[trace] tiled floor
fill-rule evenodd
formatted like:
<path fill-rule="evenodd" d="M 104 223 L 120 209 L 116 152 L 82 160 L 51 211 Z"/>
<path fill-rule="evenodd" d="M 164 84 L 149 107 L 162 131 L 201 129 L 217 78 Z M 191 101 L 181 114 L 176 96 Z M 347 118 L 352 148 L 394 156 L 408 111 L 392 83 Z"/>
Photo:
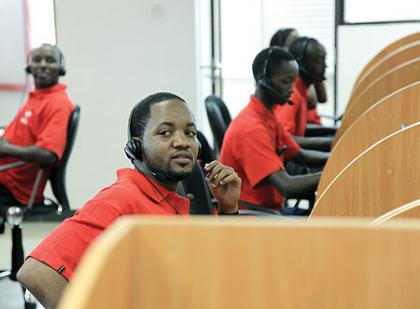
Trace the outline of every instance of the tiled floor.
<path fill-rule="evenodd" d="M 33 223 L 31 222 L 22 224 L 23 234 L 23 240 L 25 253 L 29 253 L 38 243 L 56 227 L 60 223 L 40 222 Z M 0 309 L 20 309 L 24 308 L 23 301 L 22 292 L 19 284 L 8 279 L 2 279 L 0 282 Z M 0 269 L 10 269 L 11 249 L 11 237 L 10 226 L 6 225 L 6 229 L 4 234 L 0 234 Z M 40 304 L 36 308 L 43 308 Z"/>

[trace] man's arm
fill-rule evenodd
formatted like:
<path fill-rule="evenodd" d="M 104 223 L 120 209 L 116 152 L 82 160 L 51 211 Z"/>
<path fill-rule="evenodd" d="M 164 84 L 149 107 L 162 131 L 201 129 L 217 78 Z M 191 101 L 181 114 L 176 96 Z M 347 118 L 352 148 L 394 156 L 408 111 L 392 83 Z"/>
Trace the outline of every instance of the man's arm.
<path fill-rule="evenodd" d="M 333 138 L 331 137 L 310 137 L 292 136 L 295 141 L 299 144 L 299 146 L 306 149 L 310 149 L 322 151 L 330 151 L 333 140 Z"/>
<path fill-rule="evenodd" d="M 321 167 L 325 165 L 331 153 L 327 152 L 317 151 L 315 150 L 301 149 L 301 151 L 299 154 L 300 158 L 309 166 L 314 167 Z"/>
<path fill-rule="evenodd" d="M 292 176 L 283 170 L 279 170 L 269 175 L 267 179 L 284 197 L 289 198 L 304 198 L 312 194 L 316 191 L 319 181 L 321 174 L 321 172 L 302 175 Z"/>
<path fill-rule="evenodd" d="M 308 137 L 312 137 L 319 136 L 317 137 L 326 136 L 333 136 L 336 134 L 337 128 L 335 127 L 329 127 L 316 124 L 307 124 L 305 132 L 305 136 Z"/>
<path fill-rule="evenodd" d="M 32 293 L 35 297 L 46 309 L 55 308 L 57 307 L 61 296 L 68 283 L 67 280 L 56 271 L 45 264 L 33 258 L 28 258 L 18 272 L 17 277 L 18 281 Z"/>
<path fill-rule="evenodd" d="M 42 165 L 51 165 L 55 163 L 57 159 L 57 157 L 54 153 L 41 148 L 36 146 L 19 146 L 11 144 L 5 137 L 0 139 L 0 156 L 4 155 L 11 156 L 16 158 L 27 162 L 38 163 Z"/>

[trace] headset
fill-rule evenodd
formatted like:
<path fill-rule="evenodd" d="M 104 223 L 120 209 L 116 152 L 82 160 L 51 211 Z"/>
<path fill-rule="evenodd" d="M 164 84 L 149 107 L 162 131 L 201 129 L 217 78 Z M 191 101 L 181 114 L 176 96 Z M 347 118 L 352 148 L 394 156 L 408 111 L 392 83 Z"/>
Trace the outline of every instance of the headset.
<path fill-rule="evenodd" d="M 313 73 L 306 68 L 305 57 L 305 56 L 309 43 L 312 42 L 319 44 L 315 39 L 311 38 L 304 37 L 304 41 L 300 52 L 297 58 L 296 56 L 296 59 L 299 65 L 299 71 L 300 75 L 306 76 L 313 80 L 317 82 L 320 82 L 325 80 L 325 78 L 323 74 L 317 74 Z"/>
<path fill-rule="evenodd" d="M 271 82 L 267 75 L 269 62 L 270 60 L 271 55 L 277 48 L 277 50 L 281 50 L 281 48 L 277 46 L 273 46 L 268 48 L 267 56 L 264 62 L 263 67 L 263 71 L 260 79 L 258 82 L 259 85 L 264 88 L 272 92 L 277 96 L 281 98 L 282 97 L 284 97 L 273 87 Z M 286 101 L 289 105 L 293 105 L 293 103 L 290 99 Z"/>
<path fill-rule="evenodd" d="M 65 61 L 64 56 L 60 49 L 57 46 L 48 44 L 44 46 L 50 46 L 56 50 L 58 51 L 60 57 L 59 72 L 59 76 L 64 76 L 66 73 L 65 65 Z M 33 49 L 29 54 L 27 58 L 27 65 L 25 68 L 25 72 L 28 74 L 32 74 L 31 63 L 30 64 L 31 60 Z M 42 46 L 38 48 L 41 48 L 45 45 L 40 45 Z"/>

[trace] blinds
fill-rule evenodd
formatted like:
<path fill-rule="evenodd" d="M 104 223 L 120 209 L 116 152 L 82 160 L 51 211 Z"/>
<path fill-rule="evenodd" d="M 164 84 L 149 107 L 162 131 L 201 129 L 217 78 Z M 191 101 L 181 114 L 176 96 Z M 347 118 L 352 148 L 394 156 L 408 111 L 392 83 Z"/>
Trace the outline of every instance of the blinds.
<path fill-rule="evenodd" d="M 327 64 L 328 66 L 327 73 L 331 73 L 334 69 L 334 52 L 335 4 L 335 0 L 262 0 L 262 32 L 263 46 L 268 46 L 272 36 L 279 28 L 296 28 L 301 36 L 306 36 L 313 37 L 320 41 L 325 47 L 327 51 Z"/>

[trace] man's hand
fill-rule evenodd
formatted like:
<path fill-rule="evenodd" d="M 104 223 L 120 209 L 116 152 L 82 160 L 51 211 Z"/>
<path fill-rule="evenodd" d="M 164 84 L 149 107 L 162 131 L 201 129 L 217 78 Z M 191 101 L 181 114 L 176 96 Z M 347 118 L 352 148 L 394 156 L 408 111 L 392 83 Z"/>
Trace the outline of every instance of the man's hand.
<path fill-rule="evenodd" d="M 219 204 L 219 211 L 225 213 L 233 213 L 237 212 L 238 208 L 238 202 L 240 197 L 241 181 L 240 177 L 237 174 L 232 168 L 225 166 L 219 161 L 215 160 L 205 165 L 204 169 L 206 176 L 206 180 L 214 197 L 218 200 Z"/>

